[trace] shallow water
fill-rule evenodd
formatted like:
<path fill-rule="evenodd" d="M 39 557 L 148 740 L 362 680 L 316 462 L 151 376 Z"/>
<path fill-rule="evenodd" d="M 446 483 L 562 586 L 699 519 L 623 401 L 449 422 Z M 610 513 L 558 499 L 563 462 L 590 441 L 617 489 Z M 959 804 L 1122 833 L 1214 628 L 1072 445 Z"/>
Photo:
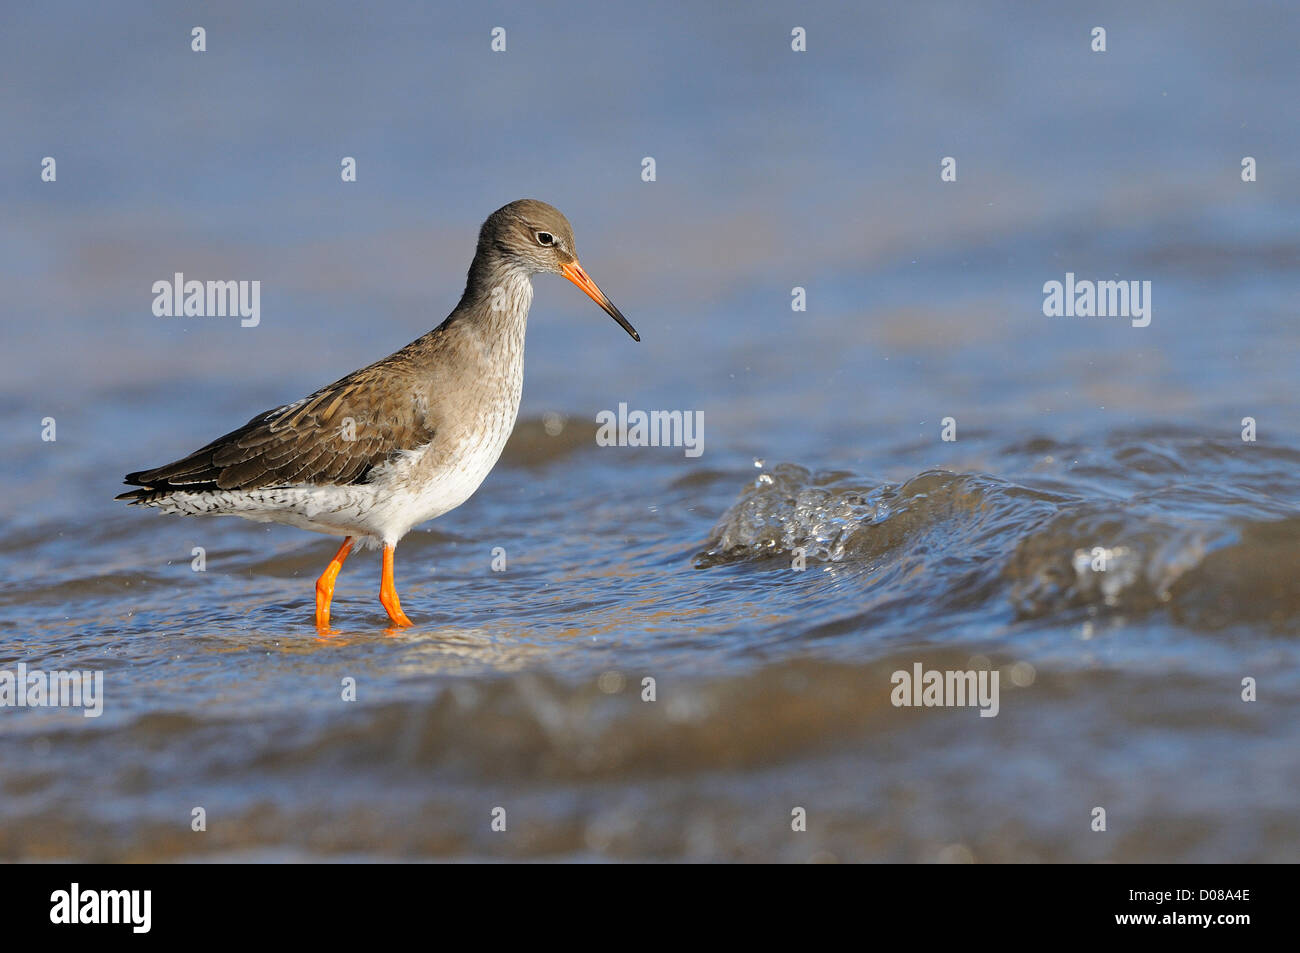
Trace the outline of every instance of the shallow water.
<path fill-rule="evenodd" d="M 509 15 L 510 53 L 491 59 L 486 21 L 392 4 L 361 23 L 341 4 L 300 25 L 237 6 L 213 23 L 206 59 L 190 54 L 183 29 L 148 10 L 111 18 L 89 6 L 56 4 L 39 15 L 6 10 L 0 53 L 18 67 L 0 105 L 16 146 L 4 155 L 0 269 L 8 299 L 0 405 L 11 439 L 0 464 L 6 507 L 0 550 L 0 667 L 103 671 L 104 713 L 0 707 L 0 859 L 337 859 L 1295 861 L 1300 854 L 1300 423 L 1296 402 L 1299 266 L 1293 7 L 1103 6 L 1111 52 L 1087 53 L 1087 25 L 1014 6 L 1003 16 L 807 7 L 810 52 L 791 59 L 786 11 L 664 9 L 648 22 L 594 7 Z M 553 201 L 573 219 L 585 265 L 644 335 L 638 346 L 563 281 L 537 279 L 522 417 L 501 463 L 470 502 L 401 542 L 396 574 L 412 630 L 386 629 L 375 553 L 354 554 L 340 578 L 329 637 L 311 626 L 312 584 L 337 545 L 325 537 L 238 521 L 166 518 L 111 502 L 123 472 L 164 462 L 417 337 L 454 305 L 481 218 L 524 193 Z M 174 273 L 263 280 L 262 324 L 154 318 L 149 286 Z M 1043 317 L 1041 286 L 1067 273 L 1153 282 L 1153 321 Z M 597 412 L 628 407 L 704 412 L 704 449 L 597 446 Z M 999 671 L 1000 709 L 894 707 L 891 675 L 922 668 Z M 58 185 L 36 181 L 30 156 L 59 155 Z M 593 48 L 556 25 L 576 18 L 607 39 Z M 337 182 L 338 155 L 360 155 L 356 187 Z M 938 183 L 938 157 L 959 155 L 958 183 Z M 1260 182 L 1239 181 L 1244 154 L 1259 154 Z M 659 181 L 639 180 L 643 155 L 659 158 Z M 792 286 L 808 289 L 808 311 L 790 311 Z M 792 808 L 807 810 L 807 832 L 791 831 Z M 1107 809 L 1107 832 L 1090 830 L 1094 807 Z M 540 74 L 572 97 L 557 104 Z"/>

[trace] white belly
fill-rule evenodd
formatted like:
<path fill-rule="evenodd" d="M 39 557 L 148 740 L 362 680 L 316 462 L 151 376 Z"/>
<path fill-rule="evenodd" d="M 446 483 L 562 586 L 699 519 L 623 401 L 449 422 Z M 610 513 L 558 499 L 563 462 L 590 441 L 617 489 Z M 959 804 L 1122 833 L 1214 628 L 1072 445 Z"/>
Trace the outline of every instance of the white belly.
<path fill-rule="evenodd" d="M 498 425 L 476 437 L 464 441 L 444 457 L 456 460 L 454 464 L 435 465 L 432 479 L 422 473 L 429 462 L 413 457 L 406 472 L 395 470 L 390 480 L 382 477 L 375 481 L 380 488 L 371 516 L 376 535 L 385 542 L 395 542 L 414 526 L 440 516 L 464 503 L 480 486 L 497 462 L 513 427 L 515 414 L 511 413 L 504 426 Z"/>

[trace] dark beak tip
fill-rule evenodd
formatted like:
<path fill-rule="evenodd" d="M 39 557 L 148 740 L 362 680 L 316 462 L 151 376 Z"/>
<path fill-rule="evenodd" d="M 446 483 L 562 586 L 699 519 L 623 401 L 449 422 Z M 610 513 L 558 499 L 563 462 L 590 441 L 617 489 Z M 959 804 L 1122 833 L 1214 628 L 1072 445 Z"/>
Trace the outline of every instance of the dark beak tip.
<path fill-rule="evenodd" d="M 634 341 L 640 342 L 641 338 L 637 331 L 615 306 L 609 302 L 607 307 L 603 302 L 602 306 L 627 333 L 632 337 Z"/>

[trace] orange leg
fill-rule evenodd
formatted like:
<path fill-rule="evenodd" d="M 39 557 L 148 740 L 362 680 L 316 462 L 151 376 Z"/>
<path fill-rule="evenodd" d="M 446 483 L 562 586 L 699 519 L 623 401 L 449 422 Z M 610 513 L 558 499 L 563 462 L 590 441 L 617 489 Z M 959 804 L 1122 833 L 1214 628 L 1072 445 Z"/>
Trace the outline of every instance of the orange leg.
<path fill-rule="evenodd" d="M 330 620 L 330 608 L 336 579 L 353 545 L 353 537 L 347 537 L 334 557 L 316 583 L 316 603 L 315 618 L 317 629 L 328 629 Z"/>
<path fill-rule="evenodd" d="M 402 611 L 398 594 L 395 587 L 393 570 L 394 564 L 394 546 L 386 544 L 383 549 L 383 562 L 380 599 L 390 618 L 396 626 L 409 626 L 414 625 Z"/>

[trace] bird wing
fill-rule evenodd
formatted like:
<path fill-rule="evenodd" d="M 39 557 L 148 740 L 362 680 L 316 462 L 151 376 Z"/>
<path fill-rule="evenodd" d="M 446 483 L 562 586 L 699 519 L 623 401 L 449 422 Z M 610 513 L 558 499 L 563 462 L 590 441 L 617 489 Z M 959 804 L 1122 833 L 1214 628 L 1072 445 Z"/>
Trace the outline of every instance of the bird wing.
<path fill-rule="evenodd" d="M 117 499 L 137 500 L 150 498 L 160 492 L 235 490 L 328 484 L 339 485 L 366 483 L 369 472 L 405 451 L 416 450 L 432 442 L 436 427 L 419 404 L 418 388 L 400 386 L 403 370 L 381 362 L 358 371 L 298 401 L 260 414 L 238 429 L 223 436 L 182 459 L 158 468 L 128 474 L 123 482 L 144 488 L 121 494 Z"/>

